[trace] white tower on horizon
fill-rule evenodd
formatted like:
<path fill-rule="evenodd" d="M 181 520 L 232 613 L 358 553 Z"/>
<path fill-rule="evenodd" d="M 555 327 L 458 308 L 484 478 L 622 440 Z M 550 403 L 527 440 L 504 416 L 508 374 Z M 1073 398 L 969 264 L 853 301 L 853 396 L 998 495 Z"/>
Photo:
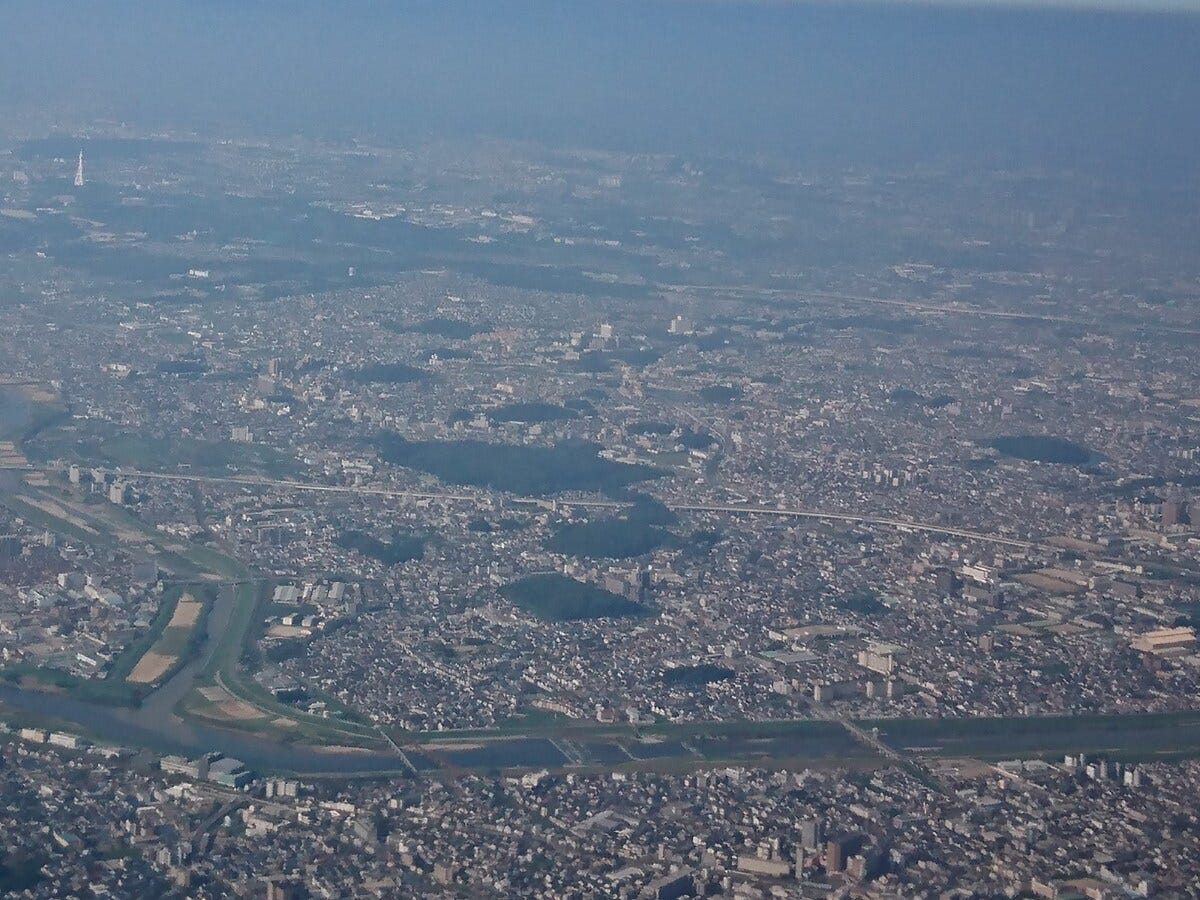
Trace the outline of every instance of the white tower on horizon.
<path fill-rule="evenodd" d="M 78 158 L 78 162 L 74 180 L 74 187 L 83 187 L 85 183 L 84 173 L 83 152 L 81 149 Z"/>

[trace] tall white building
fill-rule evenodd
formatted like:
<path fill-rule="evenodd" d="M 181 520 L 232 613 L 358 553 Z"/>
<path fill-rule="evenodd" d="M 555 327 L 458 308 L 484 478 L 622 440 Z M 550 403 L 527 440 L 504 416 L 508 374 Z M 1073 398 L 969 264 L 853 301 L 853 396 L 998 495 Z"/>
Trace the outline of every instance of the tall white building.
<path fill-rule="evenodd" d="M 74 187 L 82 187 L 85 183 L 84 171 L 83 152 L 81 149 L 78 158 L 77 168 L 74 179 Z"/>

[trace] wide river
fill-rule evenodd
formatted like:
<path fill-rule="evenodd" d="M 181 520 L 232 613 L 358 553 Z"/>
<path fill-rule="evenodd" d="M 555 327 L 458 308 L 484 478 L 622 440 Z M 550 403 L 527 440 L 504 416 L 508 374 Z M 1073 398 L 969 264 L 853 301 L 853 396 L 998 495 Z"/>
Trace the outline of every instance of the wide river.
<path fill-rule="evenodd" d="M 180 718 L 173 709 L 193 689 L 197 675 L 210 663 L 220 636 L 229 626 L 236 600 L 234 588 L 227 586 L 220 590 L 209 617 L 206 638 L 195 658 L 146 698 L 138 709 L 90 703 L 62 693 L 33 691 L 0 682 L 0 702 L 72 724 L 92 737 L 129 747 L 148 747 L 160 751 L 194 756 L 216 750 L 237 758 L 259 771 L 282 771 L 326 775 L 407 771 L 407 766 L 397 755 L 350 749 L 325 749 L 203 725 Z"/>

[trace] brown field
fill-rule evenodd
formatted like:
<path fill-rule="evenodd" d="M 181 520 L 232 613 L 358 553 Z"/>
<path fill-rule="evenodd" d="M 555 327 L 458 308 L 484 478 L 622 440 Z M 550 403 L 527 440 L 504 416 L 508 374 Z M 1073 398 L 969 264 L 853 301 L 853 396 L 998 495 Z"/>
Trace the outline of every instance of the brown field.
<path fill-rule="evenodd" d="M 54 517 L 62 520 L 81 530 L 93 535 L 99 535 L 99 532 L 86 521 L 53 500 L 37 498 L 22 494 L 18 497 L 21 501 L 42 511 Z"/>
<path fill-rule="evenodd" d="M 172 647 L 181 646 L 173 637 L 179 633 L 171 629 L 189 629 L 195 626 L 204 605 L 189 593 L 184 593 L 180 597 L 169 621 L 162 634 L 152 647 L 145 653 L 132 670 L 126 680 L 131 683 L 152 684 L 159 680 L 179 659 L 178 653 L 164 652 L 164 642 L 168 637 L 172 637 Z"/>
<path fill-rule="evenodd" d="M 23 385 L 23 391 L 28 400 L 34 403 L 52 403 L 58 401 L 58 396 L 55 391 L 43 385 L 30 383 Z"/>
<path fill-rule="evenodd" d="M 454 751 L 458 750 L 467 751 L 481 749 L 487 745 L 479 742 L 447 740 L 436 740 L 420 744 L 414 744 L 414 748 L 436 751 L 447 750 Z"/>
<path fill-rule="evenodd" d="M 152 684 L 174 665 L 178 658 L 177 656 L 158 653 L 151 649 L 145 653 L 132 670 L 126 680 L 133 683 L 146 684 Z"/>
<path fill-rule="evenodd" d="M 1039 573 L 1028 573 L 1015 576 L 1015 580 L 1032 587 L 1045 593 L 1062 595 L 1080 592 L 1081 588 L 1073 584 Z"/>
<path fill-rule="evenodd" d="M 251 704 L 238 699 L 221 686 L 209 686 L 199 690 L 200 694 L 213 706 L 199 713 L 213 720 L 222 720 L 243 721 L 263 718 L 265 714 Z"/>
<path fill-rule="evenodd" d="M 222 718 L 238 721 L 261 718 L 264 714 L 248 702 L 233 699 L 217 703 L 215 708 Z"/>
<path fill-rule="evenodd" d="M 27 460 L 12 441 L 0 441 L 0 464 L 7 465 L 23 465 L 27 464 Z"/>
<path fill-rule="evenodd" d="M 7 376 L 0 377 L 0 386 L 15 388 L 30 401 L 36 403 L 48 403 L 55 402 L 58 398 L 57 392 L 45 385 Z"/>
<path fill-rule="evenodd" d="M 195 625 L 204 605 L 190 594 L 185 592 L 180 598 L 170 621 L 167 627 L 190 627 Z"/>

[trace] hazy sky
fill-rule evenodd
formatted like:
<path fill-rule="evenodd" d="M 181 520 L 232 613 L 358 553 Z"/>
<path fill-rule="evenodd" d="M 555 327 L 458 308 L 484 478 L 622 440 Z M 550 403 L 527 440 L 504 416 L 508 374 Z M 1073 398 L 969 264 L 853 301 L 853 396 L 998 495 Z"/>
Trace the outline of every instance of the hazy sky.
<path fill-rule="evenodd" d="M 173 125 L 221 133 L 252 131 L 385 135 L 407 140 L 427 136 L 483 134 L 639 150 L 789 155 L 851 161 L 957 158 L 1200 168 L 1200 16 L 1014 9 L 963 0 L 959 7 L 896 3 L 869 5 L 703 0 L 401 0 L 390 4 L 304 0 L 111 1 L 44 0 L 38 3 L 0 3 L 0 33 L 7 35 L 0 59 L 0 110 L 41 109 L 57 114 L 110 115 L 146 127 Z M 1118 0 L 1076 0 L 1092 7 L 1110 6 Z"/>
<path fill-rule="evenodd" d="M 1051 9 L 1056 8 L 1072 10 L 1103 11 L 1200 12 L 1200 0 L 891 0 L 891 2 L 937 4 L 949 6 L 983 6 Z M 773 0 L 760 0 L 760 2 L 773 2 Z"/>
<path fill-rule="evenodd" d="M 1200 0 L 873 0 L 878 5 L 912 5 L 958 7 L 1005 7 L 1027 9 L 1058 9 L 1094 11 L 1200 12 Z M 717 5 L 808 6 L 820 4 L 831 6 L 846 6 L 855 5 L 845 0 L 642 0 L 648 3 L 688 3 Z"/>

